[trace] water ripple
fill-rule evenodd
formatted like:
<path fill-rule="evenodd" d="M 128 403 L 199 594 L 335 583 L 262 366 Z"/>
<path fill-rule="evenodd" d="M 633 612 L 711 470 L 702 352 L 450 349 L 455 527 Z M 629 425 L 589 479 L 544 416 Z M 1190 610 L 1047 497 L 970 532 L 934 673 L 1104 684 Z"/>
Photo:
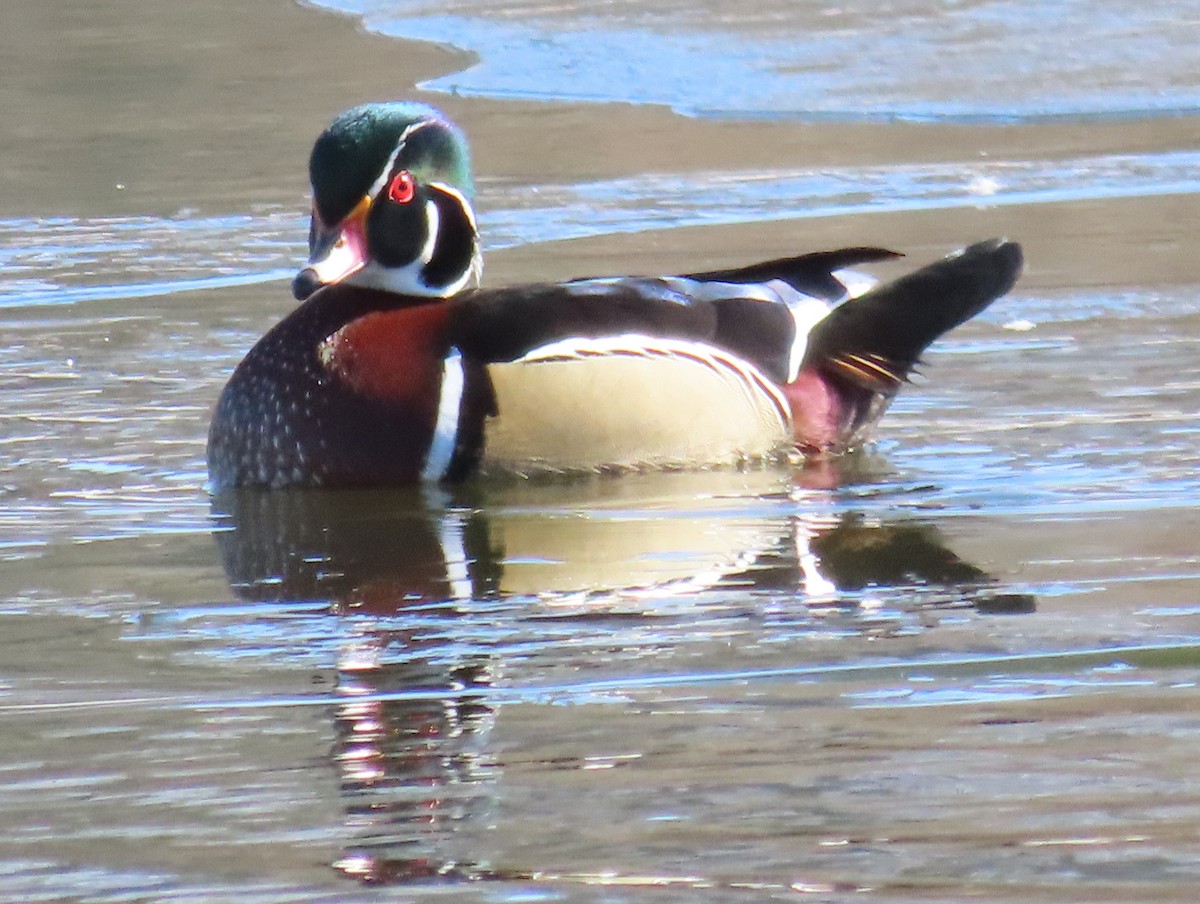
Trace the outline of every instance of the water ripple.
<path fill-rule="evenodd" d="M 486 249 L 493 251 L 525 244 L 658 229 L 903 211 L 1038 204 L 1200 192 L 1200 152 L 1190 150 L 1145 154 L 1108 155 L 1064 160 L 1002 160 L 862 167 L 649 175 L 564 185 L 515 185 L 481 179 L 480 220 Z M 0 220 L 0 309 L 136 298 L 265 282 L 289 277 L 304 256 L 305 213 L 275 210 L 252 215 L 187 219 L 124 218 L 24 220 Z"/>

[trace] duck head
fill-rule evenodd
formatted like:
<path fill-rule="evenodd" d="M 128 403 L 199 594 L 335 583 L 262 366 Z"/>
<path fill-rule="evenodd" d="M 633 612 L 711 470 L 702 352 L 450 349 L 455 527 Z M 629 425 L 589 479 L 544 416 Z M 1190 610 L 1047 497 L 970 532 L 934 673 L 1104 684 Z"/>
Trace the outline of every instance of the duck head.
<path fill-rule="evenodd" d="M 410 296 L 444 298 L 478 284 L 482 263 L 471 200 L 473 190 L 466 138 L 438 109 L 415 103 L 365 104 L 342 113 L 316 140 L 309 165 L 313 197 L 308 264 L 293 280 L 293 294 L 301 301 L 325 285 L 341 282 Z"/>

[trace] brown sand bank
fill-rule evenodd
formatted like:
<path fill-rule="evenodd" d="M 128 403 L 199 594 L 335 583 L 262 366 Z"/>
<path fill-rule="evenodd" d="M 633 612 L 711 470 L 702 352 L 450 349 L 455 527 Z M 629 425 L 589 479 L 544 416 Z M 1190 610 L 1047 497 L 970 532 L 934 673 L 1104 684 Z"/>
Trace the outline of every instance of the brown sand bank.
<path fill-rule="evenodd" d="M 424 79 L 471 64 L 469 54 L 365 33 L 352 19 L 285 0 L 183 4 L 151 0 L 79 0 L 69 3 L 7 5 L 0 25 L 0 215 L 170 215 L 182 211 L 234 214 L 264 205 L 306 206 L 305 162 L 312 138 L 336 111 L 366 100 L 416 96 L 442 106 L 468 129 L 481 178 L 527 182 L 568 182 L 640 173 L 964 160 L 1071 156 L 1190 147 L 1196 123 L 1187 117 L 1111 123 L 1005 126 L 706 121 L 690 119 L 658 107 L 483 100 L 424 94 L 413 86 Z M 667 269 L 843 243 L 880 242 L 918 253 L 1001 232 L 1019 236 L 1031 248 L 1028 280 L 1050 284 L 1143 282 L 1149 274 L 1175 283 L 1200 279 L 1200 262 L 1179 253 L 1174 233 L 1191 200 L 1160 198 L 848 217 L 618 237 L 492 255 L 489 281 L 609 271 L 618 256 L 633 270 Z M 1159 236 L 1153 242 L 1130 242 L 1130 235 Z"/>

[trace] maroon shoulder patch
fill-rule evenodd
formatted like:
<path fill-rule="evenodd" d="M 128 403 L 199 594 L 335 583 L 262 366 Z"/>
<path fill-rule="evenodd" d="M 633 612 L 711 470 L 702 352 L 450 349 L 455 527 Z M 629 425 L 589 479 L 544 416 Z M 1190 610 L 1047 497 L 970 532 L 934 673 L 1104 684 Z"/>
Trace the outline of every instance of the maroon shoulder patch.
<path fill-rule="evenodd" d="M 446 335 L 446 308 L 442 302 L 375 312 L 355 319 L 319 343 L 317 354 L 322 370 L 332 378 L 356 394 L 382 402 L 396 404 L 411 411 L 428 411 L 431 420 L 436 418 L 444 359 L 448 349 Z"/>

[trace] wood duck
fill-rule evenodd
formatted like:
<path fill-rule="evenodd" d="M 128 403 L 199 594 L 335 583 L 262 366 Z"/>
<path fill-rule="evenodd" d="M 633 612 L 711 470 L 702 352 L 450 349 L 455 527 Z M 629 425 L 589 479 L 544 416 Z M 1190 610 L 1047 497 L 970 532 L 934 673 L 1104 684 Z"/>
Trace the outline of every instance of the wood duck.
<path fill-rule="evenodd" d="M 612 277 L 480 289 L 481 261 L 467 142 L 454 124 L 432 107 L 410 103 L 361 105 L 342 114 L 316 140 L 310 162 L 313 197 L 309 261 L 292 285 L 301 304 L 259 340 L 236 369 L 218 401 L 209 433 L 208 462 L 212 486 L 377 486 L 460 479 L 475 474 L 706 467 L 791 454 L 839 454 L 864 442 L 928 345 L 1011 289 L 1023 264 L 1019 245 L 1003 240 L 981 242 L 892 281 L 863 289 L 852 267 L 899 256 L 885 249 L 864 247 L 802 255 L 734 268 L 663 277 Z"/>

